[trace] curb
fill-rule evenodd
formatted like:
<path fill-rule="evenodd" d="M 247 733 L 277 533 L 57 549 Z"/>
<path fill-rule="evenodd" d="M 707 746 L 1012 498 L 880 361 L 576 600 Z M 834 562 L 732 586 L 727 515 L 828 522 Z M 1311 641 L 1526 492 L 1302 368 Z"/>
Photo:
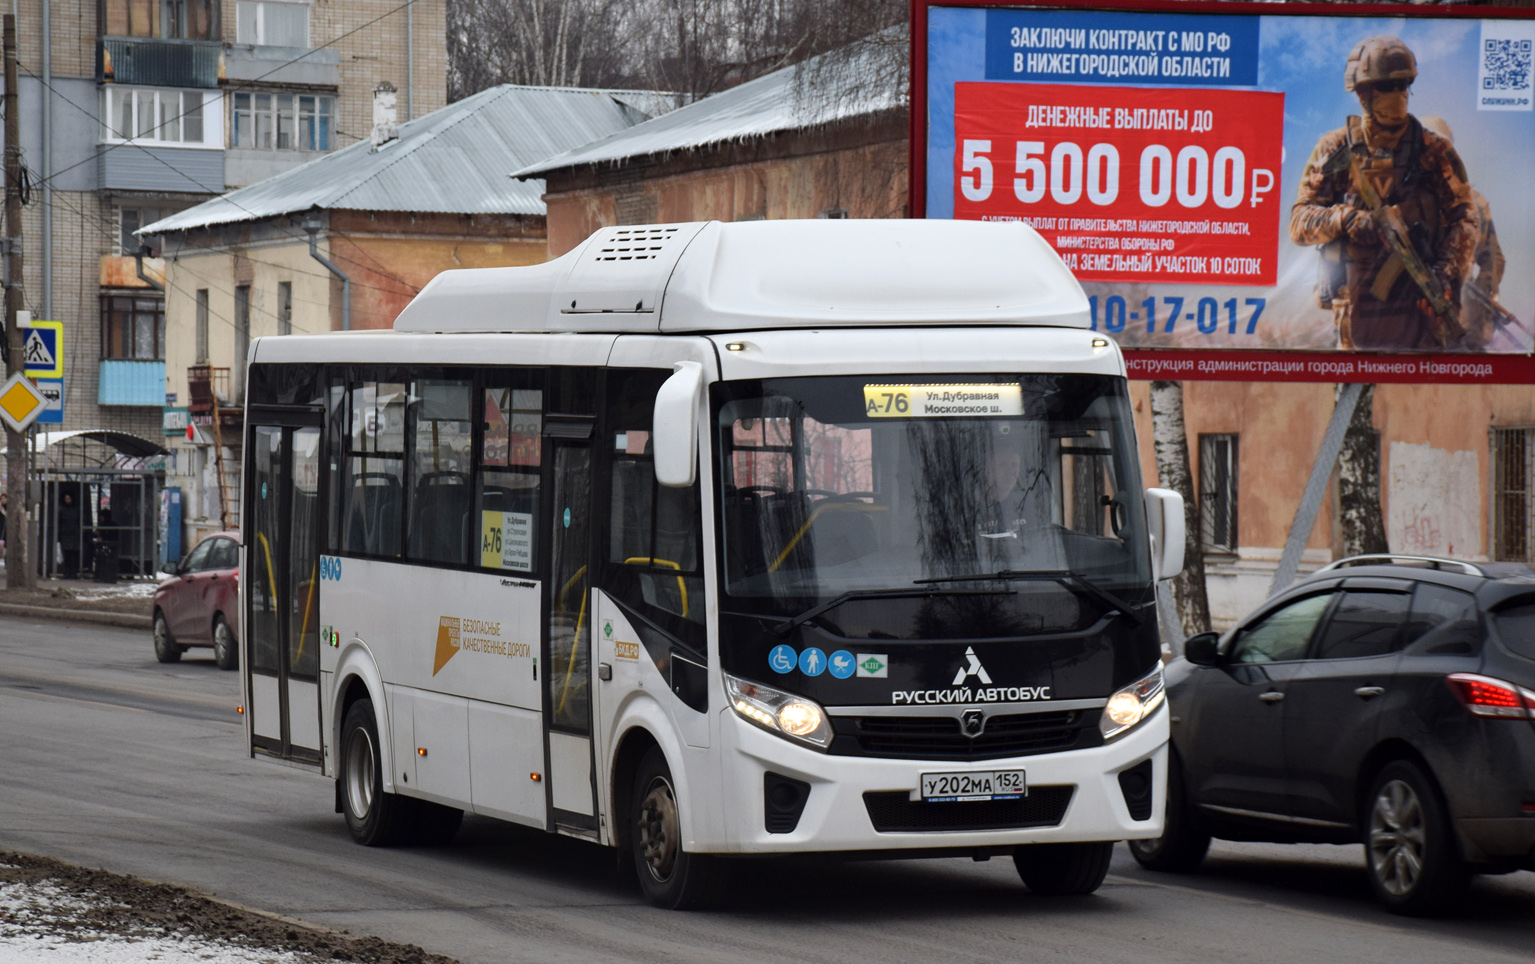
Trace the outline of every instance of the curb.
<path fill-rule="evenodd" d="M 148 616 L 100 611 L 58 608 L 8 603 L 0 603 L 0 615 L 50 619 L 73 622 L 84 622 L 135 629 L 148 630 L 152 628 L 152 618 Z"/>

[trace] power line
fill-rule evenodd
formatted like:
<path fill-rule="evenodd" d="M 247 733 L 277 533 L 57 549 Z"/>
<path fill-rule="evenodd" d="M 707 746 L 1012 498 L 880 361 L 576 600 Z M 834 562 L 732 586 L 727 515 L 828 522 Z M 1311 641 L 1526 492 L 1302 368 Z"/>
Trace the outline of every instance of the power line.
<path fill-rule="evenodd" d="M 169 162 L 158 154 L 140 145 L 134 145 L 151 158 L 210 194 L 217 195 L 223 200 L 236 206 L 256 220 L 266 220 L 233 199 L 229 195 L 209 187 Z M 370 268 L 362 262 L 337 254 L 338 259 L 365 269 L 374 270 L 408 288 L 414 293 L 419 293 L 420 289 L 399 277 L 359 247 L 360 251 L 371 261 L 374 267 Z M 45 87 L 67 103 L 83 113 L 99 124 L 103 123 L 99 116 L 60 92 L 45 80 L 38 78 Z M 293 240 L 308 241 L 305 237 L 292 233 L 285 235 Z M 331 232 L 339 237 L 348 237 L 343 234 Z"/>
<path fill-rule="evenodd" d="M 252 85 L 306 58 L 315 51 L 325 49 L 415 4 L 418 0 L 407 0 L 398 6 L 359 26 L 315 47 L 307 49 L 305 53 L 281 64 L 251 80 L 226 90 L 231 93 L 246 89 L 254 89 Z M 62 174 L 95 160 L 104 154 L 121 147 L 130 146 L 128 142 L 108 146 L 85 159 L 53 173 L 35 186 L 40 187 Z M 48 82 L 49 78 L 44 78 L 35 72 L 29 72 L 30 76 L 37 78 L 52 92 L 59 94 Z M 85 112 L 100 124 L 100 118 L 64 97 L 68 102 Z M 171 119 L 179 121 L 186 112 L 184 111 Z M 23 65 L 18 61 L 19 69 Z"/>

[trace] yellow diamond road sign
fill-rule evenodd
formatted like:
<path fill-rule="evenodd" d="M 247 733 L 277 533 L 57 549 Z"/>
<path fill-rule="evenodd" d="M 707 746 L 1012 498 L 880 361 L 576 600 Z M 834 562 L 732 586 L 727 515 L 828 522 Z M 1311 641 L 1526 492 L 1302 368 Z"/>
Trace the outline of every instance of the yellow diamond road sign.
<path fill-rule="evenodd" d="M 0 389 L 0 416 L 11 429 L 17 432 L 23 432 L 47 406 L 47 399 L 30 380 L 21 373 L 16 373 Z"/>

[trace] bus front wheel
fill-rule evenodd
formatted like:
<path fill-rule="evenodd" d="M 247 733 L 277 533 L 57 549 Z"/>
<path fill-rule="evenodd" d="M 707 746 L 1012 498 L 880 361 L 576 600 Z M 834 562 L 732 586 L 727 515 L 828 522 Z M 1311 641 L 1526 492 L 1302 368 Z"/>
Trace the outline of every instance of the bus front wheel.
<path fill-rule="evenodd" d="M 378 733 L 371 699 L 360 699 L 349 708 L 342 724 L 340 777 L 343 811 L 349 831 L 356 842 L 366 846 L 387 846 L 404 841 L 412 828 L 414 812 L 412 800 L 383 791 Z"/>
<path fill-rule="evenodd" d="M 630 800 L 630 839 L 634 867 L 644 896 L 652 905 L 665 909 L 696 909 L 706 906 L 717 895 L 720 872 L 719 860 L 709 855 L 690 853 L 683 849 L 678 798 L 666 760 L 658 749 L 650 749 L 639 764 Z"/>
<path fill-rule="evenodd" d="M 1014 862 L 1021 879 L 1032 893 L 1050 896 L 1085 895 L 1095 892 L 1106 877 L 1113 851 L 1114 842 L 1085 842 L 1078 843 L 1040 844 L 1020 846 L 1014 851 Z"/>

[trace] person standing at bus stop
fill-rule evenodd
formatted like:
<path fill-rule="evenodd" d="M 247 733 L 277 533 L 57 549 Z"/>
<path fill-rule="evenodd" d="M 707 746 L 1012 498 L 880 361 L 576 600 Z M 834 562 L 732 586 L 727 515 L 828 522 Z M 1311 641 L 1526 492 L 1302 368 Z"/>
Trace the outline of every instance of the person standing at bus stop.
<path fill-rule="evenodd" d="M 80 560 L 81 518 L 80 508 L 76 502 L 74 493 L 66 490 L 61 493 L 57 517 L 57 534 L 62 556 L 61 578 L 72 579 L 78 577 Z"/>
<path fill-rule="evenodd" d="M 1426 129 L 1408 110 L 1409 89 L 1417 76 L 1416 58 L 1408 46 L 1396 36 L 1376 35 L 1359 42 L 1348 55 L 1343 86 L 1358 97 L 1364 116 L 1348 116 L 1344 126 L 1322 136 L 1304 167 L 1288 230 L 1296 244 L 1320 246 L 1323 271 L 1318 287 L 1318 304 L 1333 309 L 1340 346 L 1345 349 L 1395 349 L 1442 350 L 1456 344 L 1463 335 L 1457 308 L 1477 239 L 1477 224 L 1465 168 L 1450 141 Z M 1407 237 L 1389 237 L 1390 224 L 1405 225 Z"/>

